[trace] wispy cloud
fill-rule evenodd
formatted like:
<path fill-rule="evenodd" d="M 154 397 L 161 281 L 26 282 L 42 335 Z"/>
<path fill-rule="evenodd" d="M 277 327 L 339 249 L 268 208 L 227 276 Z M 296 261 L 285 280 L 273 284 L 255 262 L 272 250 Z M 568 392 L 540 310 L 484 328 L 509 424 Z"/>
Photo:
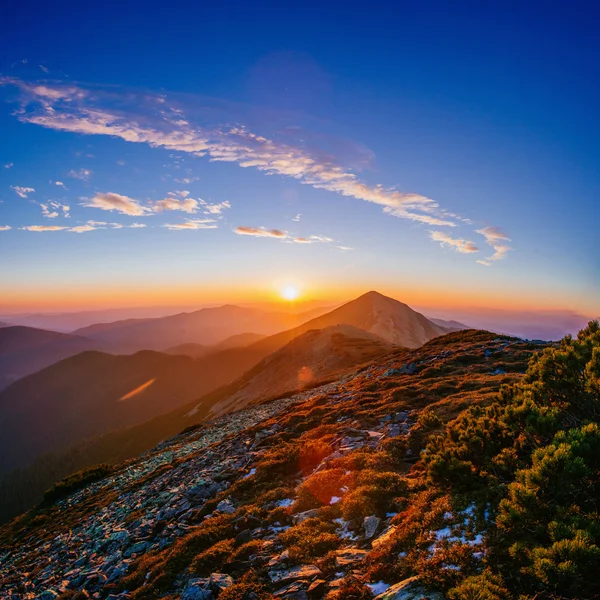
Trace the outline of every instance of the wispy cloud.
<path fill-rule="evenodd" d="M 40 203 L 40 207 L 42 208 L 42 216 L 49 218 L 57 218 L 62 211 L 62 217 L 69 217 L 70 206 L 56 201 L 50 201 L 47 203 Z"/>
<path fill-rule="evenodd" d="M 152 213 L 151 209 L 141 205 L 138 201 L 127 196 L 111 192 L 106 193 L 99 193 L 90 200 L 84 201 L 83 206 L 95 208 L 108 211 L 116 211 L 122 214 L 133 216 L 142 216 Z"/>
<path fill-rule="evenodd" d="M 294 217 L 293 218 L 292 220 L 295 222 L 299 222 L 301 219 L 301 215 L 300 213 L 298 214 Z"/>
<path fill-rule="evenodd" d="M 30 231 L 37 232 L 43 232 L 62 231 L 70 228 L 63 226 L 31 225 L 29 226 L 25 226 L 20 229 Z"/>
<path fill-rule="evenodd" d="M 216 229 L 217 225 L 214 219 L 188 219 L 182 223 L 168 224 L 164 224 L 163 227 L 172 230 L 189 230 L 212 229 Z"/>
<path fill-rule="evenodd" d="M 441 245 L 450 247 L 457 251 L 457 252 L 466 254 L 478 252 L 479 248 L 471 241 L 454 238 L 443 232 L 439 231 L 430 232 L 430 237 L 435 241 L 440 242 Z"/>
<path fill-rule="evenodd" d="M 274 229 L 256 228 L 244 226 L 239 226 L 234 229 L 235 234 L 243 235 L 259 237 L 268 237 L 273 238 L 284 239 L 288 237 L 288 233 L 285 231 Z"/>
<path fill-rule="evenodd" d="M 494 254 L 486 259 L 486 260 L 480 263 L 490 267 L 489 261 L 495 261 L 502 260 L 512 248 L 505 242 L 511 241 L 507 234 L 503 233 L 499 228 L 490 226 L 482 229 L 478 229 L 477 233 L 483 235 L 487 244 L 491 246 L 494 250 Z"/>
<path fill-rule="evenodd" d="M 5 169 L 9 169 L 13 167 L 14 165 L 15 164 L 11 162 L 4 165 L 4 167 Z"/>
<path fill-rule="evenodd" d="M 0 231 L 7 231 L 12 229 L 12 227 L 7 225 L 3 226 L 0 226 Z"/>
<path fill-rule="evenodd" d="M 61 181 L 53 181 L 54 185 L 61 187 L 65 189 L 66 189 L 66 185 Z"/>
<path fill-rule="evenodd" d="M 207 157 L 210 161 L 235 163 L 244 168 L 254 168 L 270 175 L 288 176 L 306 185 L 377 205 L 388 215 L 435 227 L 455 227 L 460 224 L 471 224 L 470 220 L 440 206 L 437 201 L 426 196 L 363 181 L 328 152 L 299 142 L 289 143 L 290 138 L 279 134 L 270 137 L 251 131 L 249 127 L 230 124 L 244 122 L 244 112 L 234 118 L 233 110 L 215 109 L 214 105 L 198 97 L 193 103 L 180 97 L 135 92 L 114 87 L 89 89 L 71 84 L 55 83 L 34 84 L 13 78 L 5 78 L 1 83 L 17 86 L 21 93 L 21 109 L 17 112 L 19 120 L 53 129 L 91 135 L 113 136 L 129 142 Z M 472 252 L 473 244 L 463 240 L 463 245 L 447 243 L 463 252 Z M 495 261 L 507 251 L 495 246 Z M 189 182 L 192 178 L 183 178 L 178 181 Z"/>
<path fill-rule="evenodd" d="M 258 237 L 273 238 L 286 241 L 286 242 L 302 244 L 323 243 L 329 243 L 335 241 L 331 238 L 325 237 L 326 236 L 313 235 L 305 237 L 291 235 L 288 231 L 276 229 L 267 229 L 262 227 L 258 228 L 243 226 L 239 226 L 234 229 L 235 234 Z"/>
<path fill-rule="evenodd" d="M 200 201 L 206 214 L 222 214 L 223 210 L 231 208 L 229 201 L 224 201 L 220 203 L 212 204 L 208 203 L 204 201 Z"/>
<path fill-rule="evenodd" d="M 172 197 L 168 197 L 164 199 L 157 201 L 154 206 L 154 212 L 171 211 L 182 211 L 188 213 L 194 213 L 198 211 L 199 207 L 199 202 L 192 198 L 187 198 L 177 199 Z"/>
<path fill-rule="evenodd" d="M 68 177 L 84 181 L 88 181 L 92 174 L 91 170 L 83 168 L 76 170 L 70 170 L 67 174 Z"/>
<path fill-rule="evenodd" d="M 20 197 L 25 199 L 25 197 L 26 199 L 30 193 L 36 192 L 34 188 L 18 186 L 10 186 L 13 191 Z"/>
<path fill-rule="evenodd" d="M 113 229 L 136 228 L 147 227 L 143 224 L 136 223 L 129 225 L 124 225 L 120 223 L 112 222 L 108 222 L 89 220 L 83 225 L 81 225 L 70 228 L 69 231 L 77 233 L 83 233 L 103 229 Z"/>

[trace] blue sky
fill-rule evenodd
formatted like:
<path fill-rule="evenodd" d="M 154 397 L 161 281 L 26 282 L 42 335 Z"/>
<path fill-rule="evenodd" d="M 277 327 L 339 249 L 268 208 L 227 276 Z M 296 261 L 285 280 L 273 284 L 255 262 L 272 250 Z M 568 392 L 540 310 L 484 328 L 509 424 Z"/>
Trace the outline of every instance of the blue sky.
<path fill-rule="evenodd" d="M 419 305 L 563 308 L 594 316 L 600 313 L 600 208 L 599 42 L 593 25 L 599 16 L 590 3 L 470 3 L 376 4 L 310 4 L 287 8 L 278 3 L 169 3 L 168 10 L 143 3 L 109 3 L 83 11 L 80 3 L 61 3 L 59 7 L 10 2 L 1 28 L 0 99 L 0 276 L 4 289 L 0 309 L 50 308 L 259 299 L 291 281 L 303 289 L 306 297 L 341 298 L 374 288 Z"/>

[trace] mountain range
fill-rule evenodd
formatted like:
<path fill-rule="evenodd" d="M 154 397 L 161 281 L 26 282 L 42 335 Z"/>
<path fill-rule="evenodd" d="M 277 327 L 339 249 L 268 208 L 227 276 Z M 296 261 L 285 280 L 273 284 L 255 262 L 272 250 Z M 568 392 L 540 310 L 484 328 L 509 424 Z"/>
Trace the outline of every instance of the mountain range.
<path fill-rule="evenodd" d="M 63 360 L 16 382 L 0 393 L 0 427 L 6 432 L 0 441 L 0 472 L 5 474 L 12 469 L 25 467 L 48 453 L 58 453 L 59 463 L 74 444 L 84 444 L 65 464 L 78 468 L 90 463 L 119 460 L 137 454 L 185 427 L 265 399 L 314 385 L 400 347 L 415 347 L 445 332 L 444 328 L 399 302 L 370 291 L 353 301 L 291 329 L 266 337 L 256 334 L 235 334 L 211 348 L 199 345 L 171 348 L 168 354 L 145 350 L 132 355 L 116 356 L 99 352 L 86 352 Z M 218 328 L 252 327 L 245 309 L 241 312 L 230 306 L 217 311 L 208 308 L 198 320 L 208 319 L 208 315 L 238 315 L 236 323 Z M 110 327 L 94 328 L 87 333 L 122 331 L 123 323 Z M 92 344 L 113 344 L 118 338 L 87 340 Z M 152 323 L 151 330 L 163 329 L 166 325 Z M 258 337 L 258 341 L 237 347 L 227 347 L 237 343 L 244 344 Z M 214 325 L 206 338 L 216 335 Z M 197 354 L 196 358 L 183 353 Z"/>

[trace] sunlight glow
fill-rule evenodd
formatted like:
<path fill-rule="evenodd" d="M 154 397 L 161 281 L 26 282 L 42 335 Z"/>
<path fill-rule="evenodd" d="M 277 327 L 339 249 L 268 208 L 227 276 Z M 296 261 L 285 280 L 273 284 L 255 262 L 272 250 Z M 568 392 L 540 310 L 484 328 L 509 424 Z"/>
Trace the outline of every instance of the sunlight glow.
<path fill-rule="evenodd" d="M 296 300 L 299 296 L 299 292 L 298 288 L 292 285 L 287 285 L 280 292 L 282 297 L 287 300 L 290 301 Z"/>

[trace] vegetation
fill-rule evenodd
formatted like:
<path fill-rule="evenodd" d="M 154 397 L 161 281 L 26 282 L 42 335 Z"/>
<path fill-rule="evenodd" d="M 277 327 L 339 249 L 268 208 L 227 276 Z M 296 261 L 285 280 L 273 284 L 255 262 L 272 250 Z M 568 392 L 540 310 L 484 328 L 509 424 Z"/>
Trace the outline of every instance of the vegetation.
<path fill-rule="evenodd" d="M 106 464 L 101 464 L 78 472 L 73 474 L 57 483 L 44 493 L 43 500 L 43 504 L 51 504 L 70 495 L 92 483 L 101 479 L 111 474 L 115 468 L 110 465 Z"/>

